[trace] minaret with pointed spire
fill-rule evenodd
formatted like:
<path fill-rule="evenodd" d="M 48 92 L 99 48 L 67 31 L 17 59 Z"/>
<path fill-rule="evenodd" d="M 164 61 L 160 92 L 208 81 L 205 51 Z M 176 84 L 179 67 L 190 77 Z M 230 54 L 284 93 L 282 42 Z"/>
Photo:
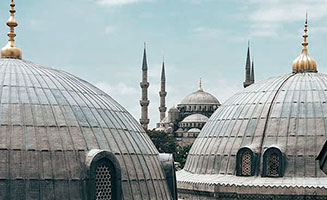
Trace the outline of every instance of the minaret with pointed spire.
<path fill-rule="evenodd" d="M 245 81 L 243 83 L 243 87 L 245 88 L 249 86 L 254 83 L 254 71 L 253 66 L 254 68 L 254 64 L 252 61 L 252 70 L 251 67 L 250 50 L 250 43 L 248 40 L 248 45 L 247 56 L 245 70 Z"/>
<path fill-rule="evenodd" d="M 165 98 L 167 94 L 166 89 L 166 84 L 165 69 L 165 65 L 164 60 L 163 60 L 161 76 L 161 89 L 159 93 L 160 99 L 160 105 L 159 109 L 160 113 L 160 122 L 165 118 L 166 114 L 167 107 L 166 106 L 165 102 Z"/>
<path fill-rule="evenodd" d="M 251 72 L 250 79 L 251 84 L 253 84 L 255 81 L 254 65 L 254 57 L 252 60 Z"/>
<path fill-rule="evenodd" d="M 142 73 L 142 81 L 140 84 L 140 85 L 142 89 L 142 96 L 140 101 L 141 109 L 141 117 L 140 122 L 143 128 L 146 130 L 148 129 L 148 125 L 150 120 L 148 118 L 148 107 L 150 102 L 148 99 L 148 90 L 149 84 L 147 74 L 148 68 L 147 64 L 146 51 L 146 45 L 144 42 L 144 52 L 143 56 Z"/>
<path fill-rule="evenodd" d="M 10 3 L 11 9 L 8 11 L 10 12 L 10 16 L 8 20 L 7 19 L 7 24 L 10 28 L 10 30 L 7 35 L 8 35 L 9 39 L 7 44 L 1 51 L 1 58 L 5 58 L 20 59 L 22 58 L 22 53 L 20 49 L 16 46 L 14 37 L 15 39 L 16 34 L 14 30 L 14 28 L 18 26 L 18 23 L 15 18 L 15 14 L 16 10 L 15 9 L 15 5 L 14 0 L 11 0 L 11 5 Z"/>

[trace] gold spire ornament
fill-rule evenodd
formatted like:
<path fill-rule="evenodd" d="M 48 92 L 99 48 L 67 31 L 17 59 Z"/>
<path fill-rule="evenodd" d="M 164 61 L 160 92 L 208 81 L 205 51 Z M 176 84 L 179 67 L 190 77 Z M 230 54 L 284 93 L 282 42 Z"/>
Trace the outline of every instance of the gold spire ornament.
<path fill-rule="evenodd" d="M 14 37 L 15 39 L 16 34 L 14 30 L 14 28 L 18 26 L 18 23 L 15 18 L 15 14 L 16 10 L 15 9 L 15 5 L 14 0 L 11 0 L 11 5 L 10 3 L 11 9 L 8 11 L 10 12 L 10 16 L 7 22 L 7 24 L 10 28 L 10 30 L 7 35 L 8 35 L 9 39 L 7 44 L 1 51 L 1 58 L 7 58 L 18 59 L 22 59 L 22 53 L 20 49 L 16 46 Z"/>
<path fill-rule="evenodd" d="M 202 79 L 200 77 L 199 85 L 198 92 L 203 92 L 202 85 Z"/>
<path fill-rule="evenodd" d="M 306 72 L 317 72 L 317 65 L 315 60 L 309 55 L 307 47 L 308 45 L 307 39 L 308 35 L 307 33 L 308 29 L 308 15 L 306 12 L 306 18 L 304 32 L 303 36 L 304 40 L 302 43 L 303 49 L 302 47 L 302 51 L 299 57 L 298 57 L 294 60 L 292 68 L 293 68 L 293 73 Z"/>

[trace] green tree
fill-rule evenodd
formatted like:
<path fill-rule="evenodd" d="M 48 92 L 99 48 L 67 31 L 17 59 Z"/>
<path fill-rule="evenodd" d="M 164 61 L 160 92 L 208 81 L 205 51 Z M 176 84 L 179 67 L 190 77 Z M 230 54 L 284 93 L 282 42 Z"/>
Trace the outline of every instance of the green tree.
<path fill-rule="evenodd" d="M 176 147 L 175 138 L 162 131 L 157 131 L 153 129 L 154 130 L 147 130 L 147 133 L 154 144 L 160 153 L 173 153 L 173 155 L 176 151 Z"/>
<path fill-rule="evenodd" d="M 174 155 L 175 162 L 179 162 L 180 163 L 180 167 L 183 168 L 184 168 L 188 154 L 192 146 L 193 145 L 191 145 L 182 147 L 178 146 L 176 149 L 176 151 Z"/>
<path fill-rule="evenodd" d="M 189 151 L 190 150 L 192 145 L 182 147 L 176 144 L 175 138 L 172 136 L 162 131 L 157 131 L 153 129 L 154 130 L 147 130 L 147 133 L 154 144 L 160 153 L 172 153 L 174 157 L 175 162 L 179 163 L 181 168 L 183 168 L 185 164 Z"/>

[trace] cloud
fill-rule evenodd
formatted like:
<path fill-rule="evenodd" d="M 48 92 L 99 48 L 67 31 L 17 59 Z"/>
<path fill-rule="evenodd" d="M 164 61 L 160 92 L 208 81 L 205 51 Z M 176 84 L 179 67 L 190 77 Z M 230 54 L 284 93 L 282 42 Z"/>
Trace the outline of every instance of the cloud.
<path fill-rule="evenodd" d="M 215 38 L 221 36 L 221 34 L 223 34 L 227 31 L 225 30 L 216 28 L 202 27 L 197 27 L 193 29 L 192 32 L 195 36 L 199 37 L 203 37 L 208 38 L 206 37 Z"/>
<path fill-rule="evenodd" d="M 106 26 L 105 29 L 105 34 L 109 35 L 114 33 L 116 31 L 116 27 L 112 26 Z"/>
<path fill-rule="evenodd" d="M 132 96 L 138 94 L 138 92 L 135 87 L 133 87 L 129 86 L 122 82 L 119 83 L 115 85 L 112 85 L 106 82 L 100 82 L 95 84 L 97 87 L 109 94 L 115 96 L 121 96 L 130 95 Z"/>
<path fill-rule="evenodd" d="M 267 0 L 263 1 L 259 0 L 249 0 L 250 6 L 247 7 L 249 8 L 242 11 L 248 13 L 248 19 L 252 22 L 251 29 L 251 35 L 255 36 L 270 37 L 275 37 L 283 28 L 291 23 L 296 22 L 304 22 L 306 10 L 309 14 L 309 21 L 317 21 L 322 20 L 327 17 L 327 0 Z"/>
<path fill-rule="evenodd" d="M 313 33 L 325 33 L 323 34 L 327 33 L 327 27 L 321 26 L 319 27 L 314 27 L 310 28 L 310 32 Z M 303 30 L 300 31 L 303 32 Z"/>
<path fill-rule="evenodd" d="M 214 0 L 185 0 L 183 1 L 189 2 L 193 4 L 199 4 L 212 1 Z"/>
<path fill-rule="evenodd" d="M 96 0 L 96 1 L 98 4 L 110 7 L 120 6 L 132 4 L 143 2 L 151 2 L 154 0 Z"/>
<path fill-rule="evenodd" d="M 31 19 L 28 21 L 29 29 L 31 29 L 35 31 L 39 31 L 43 30 L 46 23 L 44 20 L 40 19 Z"/>
<path fill-rule="evenodd" d="M 257 5 L 259 7 L 250 16 L 250 20 L 261 22 L 279 22 L 283 23 L 299 21 L 304 21 L 305 16 L 305 12 L 308 11 L 310 19 L 314 20 L 318 20 L 323 18 L 327 16 L 326 10 L 327 8 L 327 0 L 268 0 L 262 1 L 256 0 L 252 0 L 252 3 Z"/>

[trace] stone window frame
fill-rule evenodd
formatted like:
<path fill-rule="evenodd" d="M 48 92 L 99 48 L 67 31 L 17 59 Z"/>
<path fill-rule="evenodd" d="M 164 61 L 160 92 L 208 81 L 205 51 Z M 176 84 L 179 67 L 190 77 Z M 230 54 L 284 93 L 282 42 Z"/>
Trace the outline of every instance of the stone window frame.
<path fill-rule="evenodd" d="M 284 155 L 281 150 L 277 147 L 270 147 L 264 152 L 263 157 L 263 172 L 262 176 L 265 177 L 270 177 L 274 178 L 279 177 L 283 177 L 284 169 L 284 165 L 285 160 Z M 277 155 L 279 158 L 279 163 L 280 165 L 278 171 L 278 175 L 273 175 L 275 176 L 269 175 L 268 170 L 268 158 L 273 154 L 277 154 Z"/>
<path fill-rule="evenodd" d="M 239 149 L 236 156 L 236 175 L 239 176 L 254 176 L 256 172 L 256 166 L 257 154 L 252 151 L 253 150 L 248 147 L 243 147 Z M 251 171 L 250 175 L 243 175 L 242 172 L 242 157 L 245 152 L 249 152 L 251 156 Z"/>
<path fill-rule="evenodd" d="M 122 196 L 121 175 L 121 168 L 119 163 L 115 155 L 112 153 L 108 151 L 96 149 L 91 149 L 88 153 L 86 157 L 87 178 L 88 196 L 88 200 L 96 200 L 96 179 L 95 181 L 96 171 L 97 167 L 100 166 L 104 164 L 109 167 L 112 173 L 112 199 L 122 200 Z"/>

